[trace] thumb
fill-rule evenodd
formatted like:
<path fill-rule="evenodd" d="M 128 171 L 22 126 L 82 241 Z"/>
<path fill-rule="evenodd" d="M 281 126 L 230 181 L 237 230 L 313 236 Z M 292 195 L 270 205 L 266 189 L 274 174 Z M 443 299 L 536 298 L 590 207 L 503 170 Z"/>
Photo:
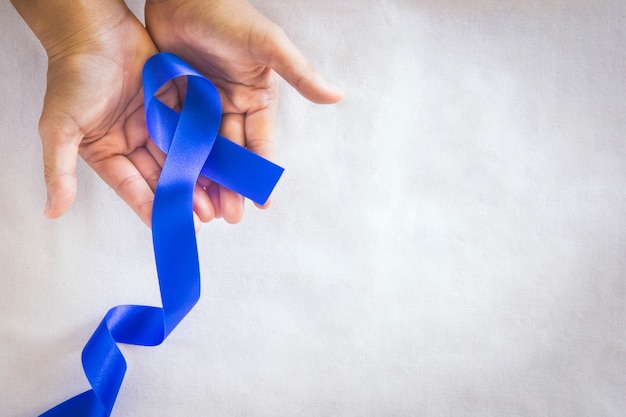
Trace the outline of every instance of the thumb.
<path fill-rule="evenodd" d="M 335 103 L 341 100 L 343 96 L 343 91 L 323 78 L 304 56 L 289 39 L 283 30 L 271 22 L 267 32 L 268 36 L 260 38 L 260 43 L 256 49 L 260 51 L 262 61 L 275 71 L 299 92 L 303 96 L 309 100 L 319 104 L 326 104 Z"/>
<path fill-rule="evenodd" d="M 41 137 L 43 148 L 44 177 L 47 190 L 47 200 L 44 215 L 51 219 L 59 217 L 67 211 L 74 201 L 76 193 L 76 170 L 78 150 L 78 146 L 82 138 L 80 130 L 71 117 L 50 114 L 45 106 L 39 124 L 39 132 Z"/>

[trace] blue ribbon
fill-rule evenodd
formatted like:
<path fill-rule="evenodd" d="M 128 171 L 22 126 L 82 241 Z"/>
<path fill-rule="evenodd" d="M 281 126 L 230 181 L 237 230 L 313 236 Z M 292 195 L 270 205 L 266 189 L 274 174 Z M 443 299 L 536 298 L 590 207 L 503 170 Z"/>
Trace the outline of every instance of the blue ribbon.
<path fill-rule="evenodd" d="M 40 417 L 99 417 L 110 416 L 126 370 L 126 362 L 117 345 L 121 343 L 145 346 L 153 346 L 161 344 L 198 301 L 200 294 L 200 274 L 193 218 L 193 190 L 200 174 L 260 204 L 265 203 L 283 172 L 282 168 L 237 145 L 217 134 L 221 119 L 221 103 L 217 89 L 211 82 L 175 55 L 168 53 L 158 53 L 146 62 L 143 74 L 146 121 L 150 135 L 159 148 L 167 154 L 155 193 L 152 221 L 153 244 L 163 307 L 132 305 L 117 306 L 110 309 L 84 348 L 82 354 L 82 362 L 85 374 L 92 388 L 43 413 Z M 187 75 L 188 85 L 183 110 L 179 114 L 158 100 L 156 93 L 167 81 Z"/>

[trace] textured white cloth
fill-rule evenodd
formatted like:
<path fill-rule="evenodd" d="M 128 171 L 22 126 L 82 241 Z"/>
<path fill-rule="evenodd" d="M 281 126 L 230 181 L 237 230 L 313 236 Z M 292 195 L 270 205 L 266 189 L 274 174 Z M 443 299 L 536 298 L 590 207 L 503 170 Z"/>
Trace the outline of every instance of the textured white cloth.
<path fill-rule="evenodd" d="M 113 415 L 121 417 L 191 416 L 403 417 L 624 416 L 626 407 L 626 5 L 623 1 L 409 0 L 368 1 L 338 0 L 287 1 L 259 0 L 253 3 L 280 25 L 320 71 L 347 91 L 344 102 L 321 107 L 307 102 L 285 84 L 282 89 L 276 161 L 286 168 L 271 210 L 262 213 L 249 204 L 244 222 L 234 227 L 218 221 L 205 226 L 199 237 L 204 290 L 199 304 L 160 348 L 122 347 L 129 366 Z M 160 305 L 149 231 L 85 164 L 80 163 L 78 201 L 64 218 L 51 222 L 42 217 L 45 196 L 37 125 L 45 84 L 46 57 L 34 37 L 7 0 L 0 7 L 0 416 L 31 417 L 88 388 L 80 363 L 80 351 L 108 308 L 125 303 Z"/>

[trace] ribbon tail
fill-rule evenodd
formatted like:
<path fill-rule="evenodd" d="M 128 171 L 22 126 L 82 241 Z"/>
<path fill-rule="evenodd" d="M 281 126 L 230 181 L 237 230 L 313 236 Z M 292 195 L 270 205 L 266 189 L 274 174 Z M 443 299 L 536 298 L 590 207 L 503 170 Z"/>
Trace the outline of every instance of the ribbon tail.
<path fill-rule="evenodd" d="M 111 413 L 104 409 L 101 402 L 95 394 L 93 390 L 89 390 L 70 399 L 62 403 L 40 415 L 39 417 L 105 417 L 109 417 Z"/>

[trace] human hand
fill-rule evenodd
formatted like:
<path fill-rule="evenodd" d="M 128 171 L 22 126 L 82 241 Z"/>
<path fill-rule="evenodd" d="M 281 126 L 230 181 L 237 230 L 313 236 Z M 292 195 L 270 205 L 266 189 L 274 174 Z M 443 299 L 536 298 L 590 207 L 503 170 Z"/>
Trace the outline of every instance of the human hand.
<path fill-rule="evenodd" d="M 279 27 L 266 18 L 245 0 L 147 0 L 145 7 L 146 26 L 155 43 L 161 51 L 173 52 L 189 63 L 214 83 L 219 91 L 222 100 L 223 114 L 220 134 L 270 160 L 273 156 L 274 134 L 278 96 L 278 73 L 307 99 L 317 103 L 335 103 L 342 98 L 343 93 L 320 76 Z M 210 198 L 212 213 L 215 217 L 223 217 L 228 223 L 237 223 L 242 217 L 244 208 L 243 197 L 202 177 L 198 181 Z"/>
<path fill-rule="evenodd" d="M 142 71 L 145 61 L 157 51 L 148 33 L 122 1 L 116 0 L 85 2 L 62 0 L 13 0 L 14 5 L 41 41 L 48 55 L 47 88 L 39 128 L 43 146 L 44 172 L 47 190 L 46 216 L 53 219 L 62 215 L 73 203 L 76 193 L 76 166 L 78 153 L 138 215 L 145 224 L 150 225 L 154 192 L 164 158 L 161 152 L 148 137 L 143 110 Z M 195 220 L 209 221 L 212 215 L 210 199 L 198 185 L 194 198 Z M 172 105 L 177 105 L 176 89 L 170 87 L 170 94 L 166 91 L 161 99 Z"/>

